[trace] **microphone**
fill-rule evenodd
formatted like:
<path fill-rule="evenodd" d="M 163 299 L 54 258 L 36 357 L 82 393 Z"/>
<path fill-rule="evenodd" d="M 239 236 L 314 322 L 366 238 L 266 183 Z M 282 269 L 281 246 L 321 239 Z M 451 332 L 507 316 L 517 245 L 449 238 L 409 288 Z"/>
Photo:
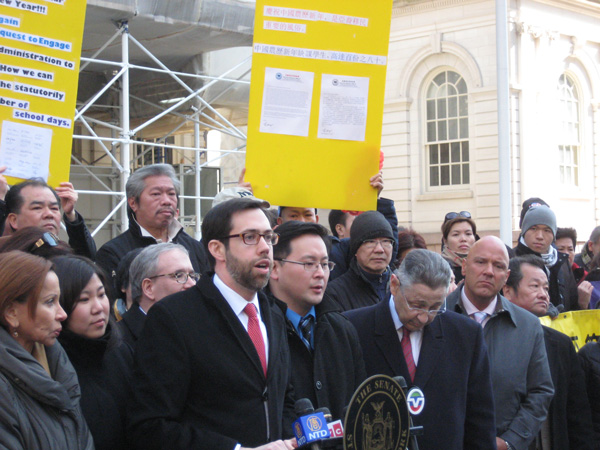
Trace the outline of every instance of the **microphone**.
<path fill-rule="evenodd" d="M 339 419 L 334 421 L 331 413 L 329 409 L 325 407 L 321 407 L 314 411 L 319 412 L 323 412 L 324 415 L 327 421 L 327 425 L 329 430 L 331 439 L 338 438 L 343 438 L 343 425 L 342 420 Z"/>
<path fill-rule="evenodd" d="M 293 427 L 294 433 L 298 444 L 298 448 L 303 448 L 313 450 L 321 450 L 320 442 L 324 439 L 330 438 L 330 436 L 325 415 L 322 411 L 315 411 L 311 401 L 305 398 L 296 401 L 294 409 L 298 419 L 294 422 Z"/>

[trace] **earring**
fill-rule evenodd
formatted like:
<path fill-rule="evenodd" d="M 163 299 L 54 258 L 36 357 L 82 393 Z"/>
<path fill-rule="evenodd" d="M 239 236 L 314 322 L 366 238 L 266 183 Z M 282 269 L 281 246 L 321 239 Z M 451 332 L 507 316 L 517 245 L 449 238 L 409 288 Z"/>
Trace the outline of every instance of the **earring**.
<path fill-rule="evenodd" d="M 17 331 L 16 330 L 12 333 L 15 338 L 17 338 L 19 336 Z"/>

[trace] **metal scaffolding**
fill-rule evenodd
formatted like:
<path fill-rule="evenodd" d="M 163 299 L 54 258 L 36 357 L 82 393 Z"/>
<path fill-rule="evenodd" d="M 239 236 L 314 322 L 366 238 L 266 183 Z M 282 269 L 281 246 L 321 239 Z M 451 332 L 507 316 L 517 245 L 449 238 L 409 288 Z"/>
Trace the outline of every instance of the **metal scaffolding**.
<path fill-rule="evenodd" d="M 102 190 L 77 190 L 81 194 L 88 194 L 92 196 L 111 196 L 113 208 L 91 232 L 94 237 L 120 210 L 120 230 L 115 226 L 111 232 L 124 231 L 127 227 L 125 185 L 133 167 L 141 165 L 144 155 L 153 148 L 174 149 L 193 152 L 194 158 L 186 168 L 194 173 L 194 195 L 180 195 L 181 199 L 193 199 L 195 208 L 188 225 L 194 225 L 196 237 L 200 236 L 200 223 L 201 199 L 213 199 L 209 196 L 201 196 L 201 177 L 202 169 L 229 155 L 245 154 L 246 134 L 232 123 L 203 97 L 208 89 L 223 89 L 213 99 L 225 94 L 235 84 L 250 84 L 243 78 L 250 72 L 251 58 L 246 58 L 238 64 L 216 77 L 171 70 L 129 32 L 129 25 L 127 21 L 117 23 L 117 30 L 92 56 L 81 58 L 80 74 L 88 68 L 106 67 L 113 75 L 104 86 L 87 100 L 77 104 L 75 120 L 88 134 L 81 133 L 73 136 L 74 141 L 94 141 L 111 161 L 112 174 L 103 174 L 92 165 L 86 165 L 73 154 L 73 166 L 81 169 L 101 186 Z M 176 99 L 168 106 L 130 94 L 130 72 L 133 70 L 160 75 L 166 75 L 182 89 L 186 95 Z M 217 130 L 238 140 L 240 144 L 229 150 L 201 148 L 202 130 Z M 118 124 L 91 113 L 93 107 L 97 110 L 111 105 L 100 105 L 99 101 L 108 91 L 119 95 L 119 113 Z M 176 118 L 177 124 L 156 142 L 149 142 L 135 137 L 142 131 L 150 128 L 166 116 Z M 133 127 L 130 115 L 131 100 L 156 110 L 156 114 Z M 167 143 L 167 139 L 183 127 L 193 125 L 194 146 L 179 146 Z M 104 51 L 111 45 L 118 44 L 119 39 L 121 48 L 121 62 L 101 59 Z M 143 53 L 153 65 L 133 64 L 130 59 L 130 46 Z M 219 156 L 201 163 L 201 152 L 218 152 Z M 111 137 L 100 136 L 94 128 L 98 126 L 111 131 Z M 135 146 L 147 147 L 142 153 L 133 156 L 132 152 Z M 104 178 L 118 174 L 118 181 L 107 182 Z M 201 88 L 193 88 L 189 83 L 195 80 L 202 83 Z M 186 113 L 178 112 L 187 103 Z M 242 76 L 231 76 L 241 71 Z"/>

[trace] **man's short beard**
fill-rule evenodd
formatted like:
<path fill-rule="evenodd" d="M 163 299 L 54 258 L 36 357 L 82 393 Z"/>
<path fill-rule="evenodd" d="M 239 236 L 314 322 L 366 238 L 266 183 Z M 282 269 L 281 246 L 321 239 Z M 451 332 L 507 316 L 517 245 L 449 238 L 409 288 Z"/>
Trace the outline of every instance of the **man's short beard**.
<path fill-rule="evenodd" d="M 265 277 L 256 277 L 252 275 L 252 270 L 256 261 L 245 263 L 233 256 L 231 252 L 227 249 L 226 252 L 226 268 L 234 281 L 244 288 L 254 291 L 258 291 L 264 288 L 268 283 L 271 271 L 269 269 L 269 275 Z"/>

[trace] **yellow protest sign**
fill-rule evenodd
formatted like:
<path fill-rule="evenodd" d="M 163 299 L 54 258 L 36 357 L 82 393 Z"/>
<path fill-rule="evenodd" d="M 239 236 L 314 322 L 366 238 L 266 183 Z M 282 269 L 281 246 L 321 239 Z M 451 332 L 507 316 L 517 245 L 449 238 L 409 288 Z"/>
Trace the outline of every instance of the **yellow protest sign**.
<path fill-rule="evenodd" d="M 357 210 L 376 209 L 376 192 L 369 184 L 369 178 L 378 172 L 392 0 L 369 2 L 362 0 L 307 0 L 301 3 L 291 0 L 257 0 L 256 5 L 246 163 L 246 180 L 252 183 L 255 195 L 277 205 Z"/>
<path fill-rule="evenodd" d="M 561 313 L 557 318 L 553 320 L 548 316 L 540 318 L 542 324 L 565 334 L 571 338 L 577 351 L 587 343 L 591 341 L 598 341 L 600 337 L 600 310 L 594 308 L 593 310 L 571 311 L 565 313 Z"/>
<path fill-rule="evenodd" d="M 0 0 L 0 136 L 0 166 L 8 166 L 5 174 L 10 185 L 31 177 L 42 177 L 53 187 L 69 179 L 73 123 L 77 93 L 79 69 L 86 5 L 86 0 Z"/>

